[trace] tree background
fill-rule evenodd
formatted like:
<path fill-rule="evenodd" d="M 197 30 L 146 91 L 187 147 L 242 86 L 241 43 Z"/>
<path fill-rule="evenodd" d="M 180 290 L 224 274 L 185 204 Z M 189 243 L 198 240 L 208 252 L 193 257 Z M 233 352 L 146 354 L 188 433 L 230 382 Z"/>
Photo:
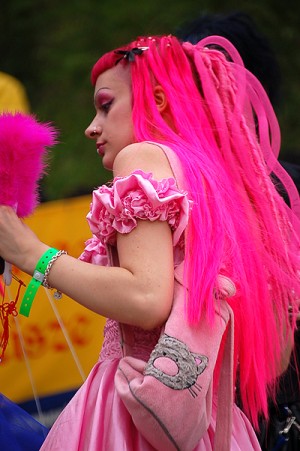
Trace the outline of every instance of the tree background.
<path fill-rule="evenodd" d="M 42 121 L 51 122 L 60 130 L 60 141 L 51 154 L 49 175 L 42 181 L 43 200 L 53 200 L 90 192 L 93 188 L 108 180 L 111 176 L 104 171 L 93 144 L 84 137 L 84 130 L 94 116 L 93 93 L 89 78 L 91 66 L 102 53 L 123 44 L 139 35 L 149 35 L 174 32 L 183 23 L 202 13 L 227 13 L 237 10 L 237 0 L 153 0 L 149 1 L 127 0 L 0 0 L 0 49 L 1 61 L 0 70 L 13 75 L 23 82 L 28 94 L 32 112 Z M 281 157 L 299 163 L 300 103 L 299 77 L 300 73 L 300 46 L 299 23 L 300 1 L 290 0 L 287 4 L 281 0 L 239 0 L 238 9 L 249 14 L 269 40 L 277 56 L 282 74 L 283 102 L 277 112 L 282 131 L 282 150 Z"/>

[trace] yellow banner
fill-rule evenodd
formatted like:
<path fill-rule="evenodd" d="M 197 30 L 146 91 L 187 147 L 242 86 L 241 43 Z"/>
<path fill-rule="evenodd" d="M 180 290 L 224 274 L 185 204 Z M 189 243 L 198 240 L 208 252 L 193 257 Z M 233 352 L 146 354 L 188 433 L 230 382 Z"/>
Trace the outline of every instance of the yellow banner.
<path fill-rule="evenodd" d="M 0 365 L 1 392 L 13 401 L 19 403 L 33 398 L 33 389 L 41 397 L 72 390 L 80 386 L 93 365 L 96 361 L 102 345 L 103 328 L 105 319 L 91 312 L 65 296 L 60 300 L 52 300 L 52 292 L 41 287 L 33 303 L 29 318 L 19 315 L 15 318 L 11 316 L 9 320 L 9 343 L 3 360 Z M 33 216 L 25 221 L 36 233 L 42 241 L 56 248 L 65 250 L 74 257 L 78 257 L 83 250 L 85 241 L 91 236 L 86 219 L 91 196 L 81 197 L 41 204 L 36 210 Z M 5 301 L 15 299 L 18 283 L 14 281 L 6 290 Z M 27 285 L 30 278 L 14 268 L 13 272 Z M 23 286 L 18 303 L 18 309 L 25 290 Z M 74 348 L 73 355 L 70 349 L 70 342 Z M 27 357 L 25 359 L 22 347 L 24 348 Z M 62 330 L 62 325 L 66 332 L 66 338 Z"/>

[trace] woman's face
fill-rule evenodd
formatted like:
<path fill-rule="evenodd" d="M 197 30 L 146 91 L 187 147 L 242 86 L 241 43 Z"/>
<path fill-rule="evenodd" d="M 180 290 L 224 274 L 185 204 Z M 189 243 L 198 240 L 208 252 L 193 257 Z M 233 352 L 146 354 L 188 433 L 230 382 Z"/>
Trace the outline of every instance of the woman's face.
<path fill-rule="evenodd" d="M 126 146 L 134 142 L 134 138 L 132 118 L 132 100 L 131 81 L 129 68 L 124 68 L 119 65 L 100 74 L 95 85 L 94 98 L 96 113 L 95 117 L 85 132 L 87 137 L 95 140 L 98 154 L 102 157 L 103 166 L 108 170 L 112 170 L 114 161 L 117 154 Z"/>

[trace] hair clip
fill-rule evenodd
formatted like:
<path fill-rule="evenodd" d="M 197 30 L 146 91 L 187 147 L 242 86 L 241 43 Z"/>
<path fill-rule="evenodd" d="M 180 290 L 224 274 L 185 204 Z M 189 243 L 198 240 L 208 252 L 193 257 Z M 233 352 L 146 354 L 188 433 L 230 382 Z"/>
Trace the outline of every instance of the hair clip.
<path fill-rule="evenodd" d="M 122 55 L 115 63 L 116 66 L 120 61 L 124 59 L 128 61 L 129 62 L 134 62 L 135 60 L 135 56 L 137 55 L 141 55 L 144 51 L 149 49 L 149 47 L 135 47 L 129 50 L 115 50 L 114 53 L 120 55 Z"/>

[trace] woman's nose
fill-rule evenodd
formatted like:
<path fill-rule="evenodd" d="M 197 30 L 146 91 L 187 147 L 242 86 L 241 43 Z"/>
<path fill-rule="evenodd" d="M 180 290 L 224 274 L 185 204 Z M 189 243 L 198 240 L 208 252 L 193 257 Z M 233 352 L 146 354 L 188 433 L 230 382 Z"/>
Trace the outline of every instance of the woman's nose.
<path fill-rule="evenodd" d="M 85 131 L 85 136 L 88 138 L 93 139 L 100 135 L 101 133 L 101 127 L 93 125 L 93 123 L 91 123 L 87 129 Z"/>

